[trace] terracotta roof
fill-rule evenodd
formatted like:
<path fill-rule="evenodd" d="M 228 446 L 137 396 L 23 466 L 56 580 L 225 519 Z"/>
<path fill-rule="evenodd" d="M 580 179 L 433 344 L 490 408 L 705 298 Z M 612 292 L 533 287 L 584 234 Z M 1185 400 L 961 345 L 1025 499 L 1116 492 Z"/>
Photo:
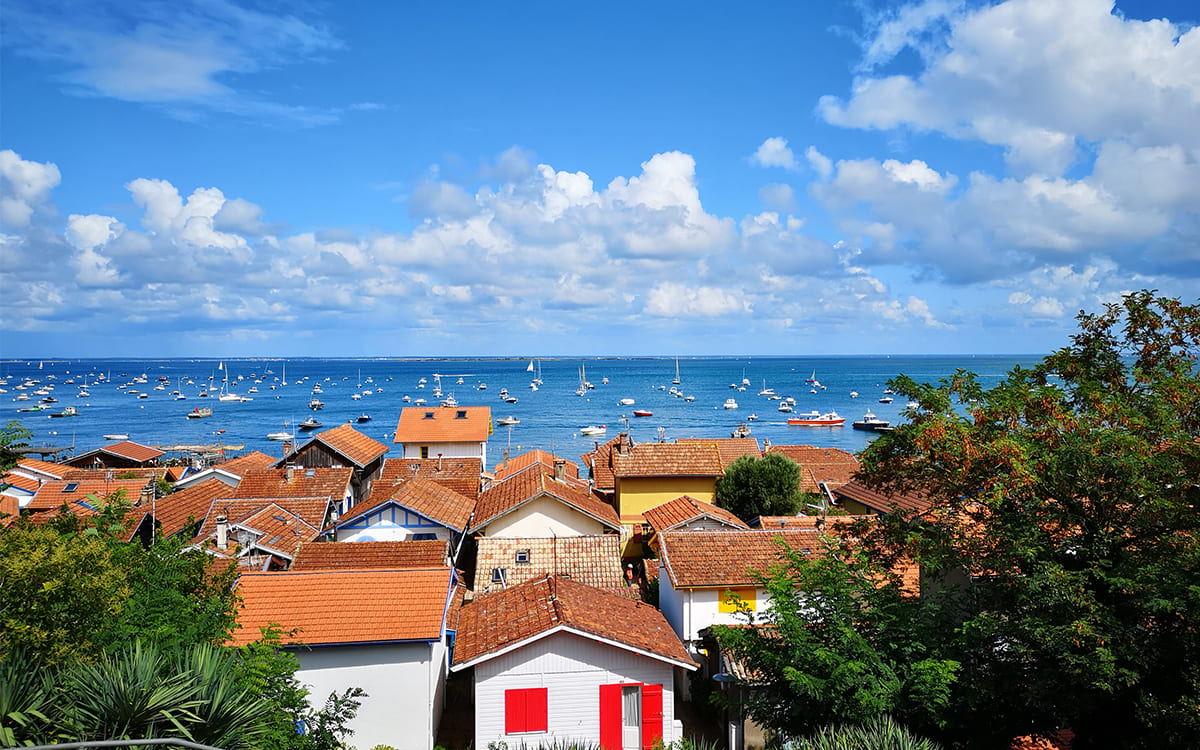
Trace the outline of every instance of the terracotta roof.
<path fill-rule="evenodd" d="M 712 441 L 691 443 L 642 443 L 633 445 L 625 455 L 615 450 L 612 455 L 613 472 L 616 478 L 636 477 L 688 476 L 720 477 L 723 473 L 723 466 L 717 449 Z"/>
<path fill-rule="evenodd" d="M 185 476 L 189 471 L 189 467 L 183 466 L 172 466 L 170 467 L 165 467 L 165 478 L 169 481 L 174 483 Z"/>
<path fill-rule="evenodd" d="M 352 424 L 346 423 L 335 428 L 317 433 L 308 441 L 294 450 L 278 463 L 282 464 L 314 443 L 319 443 L 326 446 L 332 451 L 344 457 L 356 467 L 363 468 L 388 451 L 389 447 L 371 438 L 355 429 Z"/>
<path fill-rule="evenodd" d="M 684 495 L 644 512 L 642 517 L 657 532 L 669 530 L 704 518 L 708 518 L 733 528 L 742 529 L 749 528 L 746 524 L 730 512 L 715 505 Z"/>
<path fill-rule="evenodd" d="M 64 473 L 72 468 L 62 464 L 29 458 L 22 458 L 19 462 L 17 468 L 26 470 L 34 473 L 47 475 L 47 478 L 63 478 Z"/>
<path fill-rule="evenodd" d="M 141 462 L 151 461 L 165 455 L 163 451 L 131 441 L 122 441 L 82 454 L 86 455 L 101 452 L 126 458 L 134 461 Z"/>
<path fill-rule="evenodd" d="M 859 463 L 852 453 L 834 448 L 824 448 L 808 445 L 772 445 L 764 452 L 783 454 L 801 466 L 801 490 L 808 492 L 820 492 L 817 482 L 825 482 L 832 488 L 849 482 L 859 467 Z"/>
<path fill-rule="evenodd" d="M 7 526 L 14 522 L 19 512 L 19 499 L 15 497 L 4 495 L 0 495 L 0 526 Z"/>
<path fill-rule="evenodd" d="M 416 476 L 420 476 L 442 484 L 469 498 L 477 498 L 480 490 L 482 467 L 482 460 L 477 458 L 407 459 L 394 458 L 385 460 L 381 473 L 372 486 L 372 500 L 377 491 L 390 496 L 391 492 L 387 488 L 396 486 Z"/>
<path fill-rule="evenodd" d="M 309 497 L 326 496 L 341 501 L 348 493 L 353 473 L 352 467 L 336 468 L 323 467 L 317 468 L 308 468 L 298 467 L 293 472 L 293 479 L 288 482 L 286 469 L 273 469 L 250 472 L 243 476 L 236 489 L 230 493 L 231 497 L 254 497 L 267 498 L 290 497 Z"/>
<path fill-rule="evenodd" d="M 327 645 L 441 639 L 451 583 L 451 568 L 443 567 L 435 569 L 345 571 L 341 570 L 304 571 L 243 574 L 238 580 L 237 591 L 242 600 L 237 627 L 230 638 L 232 645 L 243 645 L 258 639 L 261 628 L 277 623 L 284 631 L 284 644 Z M 299 630 L 293 635 L 287 635 L 293 629 Z"/>
<path fill-rule="evenodd" d="M 406 407 L 402 409 L 395 433 L 394 443 L 434 443 L 485 442 L 492 431 L 490 407 Z"/>
<path fill-rule="evenodd" d="M 148 480 L 143 478 L 107 481 L 103 480 L 50 480 L 44 483 L 26 506 L 31 511 L 59 508 L 64 502 L 79 502 L 91 493 L 98 501 L 120 490 L 124 491 L 125 499 L 132 503 L 138 502 L 143 488 L 147 485 Z"/>
<path fill-rule="evenodd" d="M 679 438 L 676 442 L 681 444 L 692 443 L 711 443 L 716 446 L 722 467 L 722 472 L 734 461 L 743 455 L 750 455 L 758 458 L 761 454 L 757 438 L 720 438 L 716 439 L 698 438 Z"/>
<path fill-rule="evenodd" d="M 245 476 L 246 474 L 271 468 L 278 459 L 258 451 L 253 452 L 222 462 L 215 467 L 239 477 Z"/>
<path fill-rule="evenodd" d="M 674 663 L 691 667 L 696 666 L 662 614 L 650 605 L 566 579 L 547 576 L 465 603 L 459 617 L 453 665 L 459 669 L 494 656 L 523 642 L 542 637 L 561 628 L 611 641 Z"/>
<path fill-rule="evenodd" d="M 110 477 L 114 479 L 126 479 L 136 477 L 147 481 L 154 479 L 166 477 L 167 467 L 151 467 L 119 468 L 72 468 L 63 475 L 63 479 L 74 481 L 88 480 L 93 481 L 103 481 Z"/>
<path fill-rule="evenodd" d="M 432 568 L 446 566 L 448 562 L 449 546 L 445 540 L 422 541 L 340 542 L 325 542 L 305 544 L 294 558 L 289 570 L 350 570 Z"/>
<path fill-rule="evenodd" d="M 331 504 L 328 496 L 307 497 L 247 498 L 230 498 L 226 496 L 215 499 L 210 506 L 194 542 L 200 542 L 214 534 L 216 529 L 216 519 L 220 516 L 225 516 L 229 524 L 241 523 L 260 513 L 265 508 L 275 506 L 286 512 L 291 519 L 299 519 L 301 523 L 316 529 L 323 528 Z"/>
<path fill-rule="evenodd" d="M 536 463 L 553 472 L 556 461 L 561 460 L 565 462 L 566 475 L 579 479 L 579 466 L 574 462 L 559 457 L 538 448 L 497 464 L 493 469 L 492 473 L 496 481 L 502 481 L 506 478 L 515 474 Z"/>
<path fill-rule="evenodd" d="M 814 529 L 721 531 L 697 530 L 668 531 L 659 534 L 659 561 L 675 588 L 708 588 L 726 586 L 749 586 L 758 584 L 753 571 L 767 574 L 783 561 L 784 548 L 778 542 L 782 540 L 794 549 L 820 551 L 825 549 L 820 539 L 821 533 Z"/>
<path fill-rule="evenodd" d="M 882 493 L 868 488 L 859 482 L 853 481 L 842 485 L 832 490 L 834 495 L 843 498 L 853 500 L 864 505 L 869 509 L 876 512 L 887 512 L 895 507 L 901 510 L 923 513 L 930 509 L 931 503 L 923 493 L 914 493 L 906 495 L 894 495 Z"/>
<path fill-rule="evenodd" d="M 574 581 L 601 589 L 620 589 L 624 587 L 618 534 L 607 535 L 548 538 L 510 538 L 482 537 L 477 539 L 476 578 L 474 588 L 478 595 L 486 591 L 502 591 L 502 584 L 492 584 L 492 572 L 494 568 L 504 568 L 505 582 L 509 587 L 549 575 L 564 575 Z M 518 563 L 515 558 L 518 551 L 526 552 L 528 562 Z"/>
<path fill-rule="evenodd" d="M 41 482 L 37 479 L 11 472 L 0 478 L 0 486 L 9 485 L 26 492 L 35 493 L 40 486 Z"/>
<path fill-rule="evenodd" d="M 760 516 L 754 519 L 754 527 L 765 530 L 778 529 L 815 529 L 826 520 L 820 516 L 805 516 Z M 830 522 L 834 521 L 836 517 L 829 517 Z"/>
<path fill-rule="evenodd" d="M 597 443 L 593 450 L 582 455 L 581 460 L 590 468 L 593 487 L 602 492 L 612 493 L 615 489 L 615 477 L 613 473 L 612 458 L 615 448 L 622 438 L 617 436 L 602 444 Z"/>
<path fill-rule="evenodd" d="M 416 478 L 405 483 L 391 495 L 390 500 L 458 532 L 465 532 L 475 508 L 475 501 L 456 492 L 448 487 L 424 478 Z"/>
<path fill-rule="evenodd" d="M 480 494 L 471 530 L 472 534 L 494 520 L 537 498 L 545 496 L 551 497 L 578 511 L 587 515 L 614 529 L 620 529 L 620 522 L 615 510 L 611 506 L 592 496 L 584 481 L 567 478 L 562 481 L 556 480 L 540 464 L 533 464 L 522 471 L 492 486 Z"/>
<path fill-rule="evenodd" d="M 153 512 L 163 535 L 169 537 L 179 533 L 188 525 L 189 517 L 195 524 L 203 521 L 215 498 L 229 495 L 231 487 L 217 479 L 210 479 L 174 492 L 156 500 L 152 507 L 144 506 L 138 509 L 144 515 Z"/>
<path fill-rule="evenodd" d="M 230 532 L 234 542 L 238 542 L 238 529 L 253 533 L 255 538 L 245 546 L 291 558 L 296 554 L 303 545 L 316 539 L 321 527 L 306 522 L 301 511 L 283 507 L 277 503 L 270 503 L 235 523 L 231 522 L 232 528 Z"/>

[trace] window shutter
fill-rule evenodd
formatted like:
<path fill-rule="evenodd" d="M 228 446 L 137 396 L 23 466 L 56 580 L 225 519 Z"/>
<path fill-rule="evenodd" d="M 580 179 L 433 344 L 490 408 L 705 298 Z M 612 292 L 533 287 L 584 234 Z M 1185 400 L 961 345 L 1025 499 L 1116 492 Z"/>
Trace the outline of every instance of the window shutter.
<path fill-rule="evenodd" d="M 622 686 L 619 684 L 599 685 L 599 707 L 600 745 L 603 750 L 622 750 Z"/>
<path fill-rule="evenodd" d="M 544 732 L 548 730 L 548 688 L 539 688 L 526 691 L 527 695 L 526 708 L 526 731 L 535 732 Z"/>
<path fill-rule="evenodd" d="M 642 742 L 644 750 L 650 750 L 656 742 L 663 739 L 663 689 L 662 685 L 643 684 L 642 689 Z"/>
<path fill-rule="evenodd" d="M 505 690 L 505 734 L 511 734 L 525 731 L 526 700 L 525 691 L 521 690 Z"/>

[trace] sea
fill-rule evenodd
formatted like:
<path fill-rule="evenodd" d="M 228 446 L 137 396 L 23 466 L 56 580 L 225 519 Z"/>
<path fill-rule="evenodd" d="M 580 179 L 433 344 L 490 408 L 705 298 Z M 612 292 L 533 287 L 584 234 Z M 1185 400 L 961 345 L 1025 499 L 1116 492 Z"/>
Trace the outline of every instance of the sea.
<path fill-rule="evenodd" d="M 936 382 L 962 368 L 975 373 L 986 388 L 996 384 L 1015 366 L 1030 367 L 1042 360 L 1042 355 L 889 356 L 670 357 L 590 358 L 552 357 L 458 359 L 412 358 L 170 359 L 82 359 L 0 360 L 0 409 L 5 425 L 15 420 L 34 434 L 27 442 L 38 449 L 58 449 L 58 458 L 83 453 L 116 441 L 105 435 L 121 435 L 185 459 L 199 445 L 232 457 L 252 450 L 283 457 L 286 444 L 266 437 L 273 432 L 292 433 L 297 444 L 314 435 L 295 426 L 312 415 L 327 429 L 348 422 L 374 439 L 390 445 L 402 410 L 421 398 L 436 407 L 435 385 L 462 406 L 490 406 L 493 421 L 510 416 L 520 421 L 515 426 L 496 425 L 488 446 L 488 464 L 537 447 L 574 461 L 597 444 L 628 430 L 635 443 L 683 438 L 727 438 L 742 423 L 761 444 L 804 444 L 860 452 L 879 434 L 852 429 L 851 423 L 869 412 L 896 425 L 905 421 L 906 398 L 897 395 L 892 403 L 880 403 L 889 380 L 902 374 L 921 382 Z M 836 412 L 847 419 L 843 426 L 789 427 L 786 417 L 813 411 Z M 37 411 L 18 411 L 40 404 L 33 388 L 15 389 L 28 380 L 35 380 L 58 400 Z M 778 411 L 781 402 L 758 394 L 766 388 L 796 401 L 792 415 Z M 222 387 L 252 400 L 234 402 L 217 400 Z M 190 420 L 186 415 L 198 408 L 212 408 L 212 417 Z M 315 385 L 320 387 L 321 411 L 309 410 Z M 76 407 L 77 416 L 54 418 L 68 406 Z M 601 436 L 580 433 L 590 426 L 606 428 Z M 594 385 L 577 396 L 582 380 Z M 650 416 L 633 416 L 634 409 L 652 412 Z M 732 397 L 738 408 L 723 408 Z"/>

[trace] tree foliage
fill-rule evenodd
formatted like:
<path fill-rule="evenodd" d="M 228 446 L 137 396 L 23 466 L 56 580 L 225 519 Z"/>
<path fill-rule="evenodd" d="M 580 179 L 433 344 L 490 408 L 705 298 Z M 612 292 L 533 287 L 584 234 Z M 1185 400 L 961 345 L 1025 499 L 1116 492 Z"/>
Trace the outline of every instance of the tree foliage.
<path fill-rule="evenodd" d="M 10 421 L 6 426 L 0 429 L 0 478 L 19 463 L 22 455 L 18 450 L 28 446 L 27 440 L 34 434 L 16 421 Z"/>
<path fill-rule="evenodd" d="M 716 486 L 716 504 L 747 522 L 761 515 L 793 515 L 801 508 L 800 466 L 782 454 L 770 453 L 761 458 L 749 455 L 743 455 L 730 464 Z"/>
<path fill-rule="evenodd" d="M 862 455 L 860 479 L 880 491 L 924 492 L 932 504 L 926 512 L 896 510 L 862 532 L 861 549 L 866 562 L 881 569 L 906 556 L 921 563 L 927 586 L 908 616 L 918 622 L 951 622 L 933 631 L 911 628 L 892 632 L 914 652 L 905 663 L 919 663 L 921 654 L 959 666 L 947 704 L 934 723 L 938 739 L 951 745 L 1006 747 L 1009 737 L 1071 728 L 1075 747 L 1191 747 L 1200 735 L 1200 494 L 1200 384 L 1196 357 L 1200 347 L 1200 306 L 1138 292 L 1096 314 L 1080 313 L 1073 341 L 1031 369 L 1016 368 L 993 388 L 984 388 L 973 374 L 961 371 L 937 384 L 920 384 L 902 376 L 888 384 L 923 407 L 909 423 L 875 441 Z M 809 646 L 832 648 L 818 617 L 800 609 Z M 878 626 L 878 616 L 867 610 L 857 631 L 869 633 Z M 865 601 L 879 588 L 863 575 L 856 586 Z M 800 660 L 796 677 L 820 674 Z"/>

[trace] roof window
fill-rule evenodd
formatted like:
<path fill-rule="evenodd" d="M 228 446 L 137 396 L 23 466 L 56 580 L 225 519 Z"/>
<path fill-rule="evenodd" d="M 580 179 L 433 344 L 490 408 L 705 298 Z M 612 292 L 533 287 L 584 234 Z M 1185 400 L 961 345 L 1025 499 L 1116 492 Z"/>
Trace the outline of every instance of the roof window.
<path fill-rule="evenodd" d="M 530 561 L 530 550 L 527 549 L 523 550 L 519 550 L 515 551 L 515 562 L 519 564 L 528 564 Z"/>
<path fill-rule="evenodd" d="M 306 470 L 305 474 L 306 478 L 311 478 L 315 476 L 315 468 L 310 468 Z"/>
<path fill-rule="evenodd" d="M 64 486 L 62 491 L 65 493 L 75 492 L 78 487 L 78 482 L 70 482 Z"/>
<path fill-rule="evenodd" d="M 426 411 L 424 415 L 424 419 L 434 419 L 435 415 L 435 412 L 431 411 Z"/>
<path fill-rule="evenodd" d="M 463 419 L 467 418 L 467 410 L 458 410 L 456 413 L 456 419 Z"/>
<path fill-rule="evenodd" d="M 492 568 L 491 575 L 491 582 L 494 583 L 504 584 L 506 581 L 506 569 L 501 567 Z"/>

